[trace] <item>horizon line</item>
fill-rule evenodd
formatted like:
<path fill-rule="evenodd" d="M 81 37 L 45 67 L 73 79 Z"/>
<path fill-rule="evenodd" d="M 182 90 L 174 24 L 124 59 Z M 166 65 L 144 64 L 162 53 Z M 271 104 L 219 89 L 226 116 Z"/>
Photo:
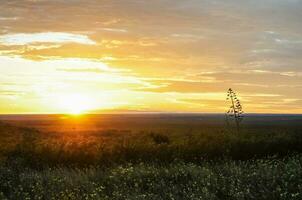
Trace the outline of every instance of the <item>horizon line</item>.
<path fill-rule="evenodd" d="M 135 114 L 207 114 L 212 115 L 216 114 L 219 115 L 223 115 L 227 113 L 221 112 L 159 112 L 153 111 L 155 112 L 141 111 L 131 111 L 129 112 L 112 112 L 92 113 L 82 113 L 78 114 L 66 113 L 0 113 L 0 116 L 17 115 L 61 115 L 79 116 L 96 115 L 117 115 L 130 114 L 128 115 Z M 255 115 L 259 114 L 266 115 L 302 115 L 302 113 L 270 113 L 254 112 L 251 112 L 247 113 L 243 113 L 246 115 Z"/>

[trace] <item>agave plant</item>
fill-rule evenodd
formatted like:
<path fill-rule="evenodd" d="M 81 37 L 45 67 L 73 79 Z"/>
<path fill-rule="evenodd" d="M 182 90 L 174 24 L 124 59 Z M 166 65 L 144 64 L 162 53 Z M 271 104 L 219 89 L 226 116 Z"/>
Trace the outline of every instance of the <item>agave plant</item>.
<path fill-rule="evenodd" d="M 228 118 L 232 118 L 234 119 L 236 124 L 237 130 L 239 130 L 240 123 L 243 119 L 243 113 L 242 106 L 236 94 L 230 87 L 227 93 L 227 97 L 226 100 L 229 100 L 231 103 L 231 105 L 226 113 L 226 115 Z"/>

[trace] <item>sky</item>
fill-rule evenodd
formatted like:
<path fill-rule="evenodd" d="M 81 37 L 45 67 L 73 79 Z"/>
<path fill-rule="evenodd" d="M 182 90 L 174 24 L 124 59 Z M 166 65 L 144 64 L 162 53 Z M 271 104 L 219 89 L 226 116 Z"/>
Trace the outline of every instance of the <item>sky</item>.
<path fill-rule="evenodd" d="M 92 113 L 115 112 L 208 112 L 220 113 L 228 110 L 229 102 L 225 101 L 228 87 L 237 92 L 246 113 L 302 113 L 302 0 L 134 0 L 0 0 L 0 113 L 5 114 L 30 113 L 73 113 L 88 112 Z"/>

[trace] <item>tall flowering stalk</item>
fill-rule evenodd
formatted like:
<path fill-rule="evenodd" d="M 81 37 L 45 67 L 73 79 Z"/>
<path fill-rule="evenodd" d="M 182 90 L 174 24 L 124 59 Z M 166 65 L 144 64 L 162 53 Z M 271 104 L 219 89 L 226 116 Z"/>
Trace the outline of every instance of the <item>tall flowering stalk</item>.
<path fill-rule="evenodd" d="M 243 119 L 243 113 L 242 106 L 238 98 L 237 97 L 235 92 L 230 88 L 229 89 L 227 93 L 227 101 L 228 99 L 231 103 L 231 107 L 230 105 L 228 112 L 227 110 L 226 115 L 229 118 L 233 118 L 235 121 L 238 132 L 239 130 L 240 123 Z"/>

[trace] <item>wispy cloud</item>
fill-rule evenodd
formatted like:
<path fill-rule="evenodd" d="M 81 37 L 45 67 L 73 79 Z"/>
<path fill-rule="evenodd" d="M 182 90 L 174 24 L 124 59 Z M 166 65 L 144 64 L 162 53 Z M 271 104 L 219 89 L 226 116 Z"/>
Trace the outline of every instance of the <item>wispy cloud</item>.
<path fill-rule="evenodd" d="M 95 41 L 91 40 L 88 36 L 79 34 L 66 33 L 62 32 L 43 32 L 41 33 L 25 33 L 9 34 L 1 35 L 0 38 L 0 43 L 7 45 L 24 45 L 36 43 L 74 43 L 90 45 L 95 45 L 96 43 Z"/>
<path fill-rule="evenodd" d="M 125 29 L 110 28 L 101 28 L 100 30 L 111 32 L 128 33 L 126 32 L 129 32 Z"/>
<path fill-rule="evenodd" d="M 17 17 L 0 17 L 0 21 L 14 21 L 20 19 Z"/>
<path fill-rule="evenodd" d="M 104 70 L 97 68 L 59 68 L 56 70 L 65 72 L 80 73 L 100 73 L 105 72 Z"/>
<path fill-rule="evenodd" d="M 284 112 L 300 112 L 302 103 L 294 99 L 301 99 L 302 78 L 302 37 L 301 18 L 302 0 L 256 0 L 252 1 L 232 0 L 202 0 L 166 0 L 162 1 L 134 0 L 87 1 L 81 0 L 14 0 L 8 1 L 0 0 L 0 82 L 18 83 L 18 86 L 6 86 L 0 89 L 7 92 L 20 90 L 44 95 L 53 94 L 54 96 L 68 92 L 91 94 L 100 102 L 109 102 L 123 105 L 127 109 L 140 105 L 142 109 L 172 111 L 223 111 L 226 90 L 231 87 L 241 96 L 247 112 L 262 111 L 269 112 L 273 109 Z M 24 104 L 29 107 L 39 102 L 29 95 L 24 97 Z M 217 93 L 221 95 L 204 99 L 204 93 Z M 266 105 L 256 105 L 263 101 Z M 273 107 L 282 104 L 282 108 Z M 0 100 L 1 105 L 7 105 Z M 21 97 L 17 103 L 21 104 Z M 288 106 L 281 102 L 287 102 Z"/>

